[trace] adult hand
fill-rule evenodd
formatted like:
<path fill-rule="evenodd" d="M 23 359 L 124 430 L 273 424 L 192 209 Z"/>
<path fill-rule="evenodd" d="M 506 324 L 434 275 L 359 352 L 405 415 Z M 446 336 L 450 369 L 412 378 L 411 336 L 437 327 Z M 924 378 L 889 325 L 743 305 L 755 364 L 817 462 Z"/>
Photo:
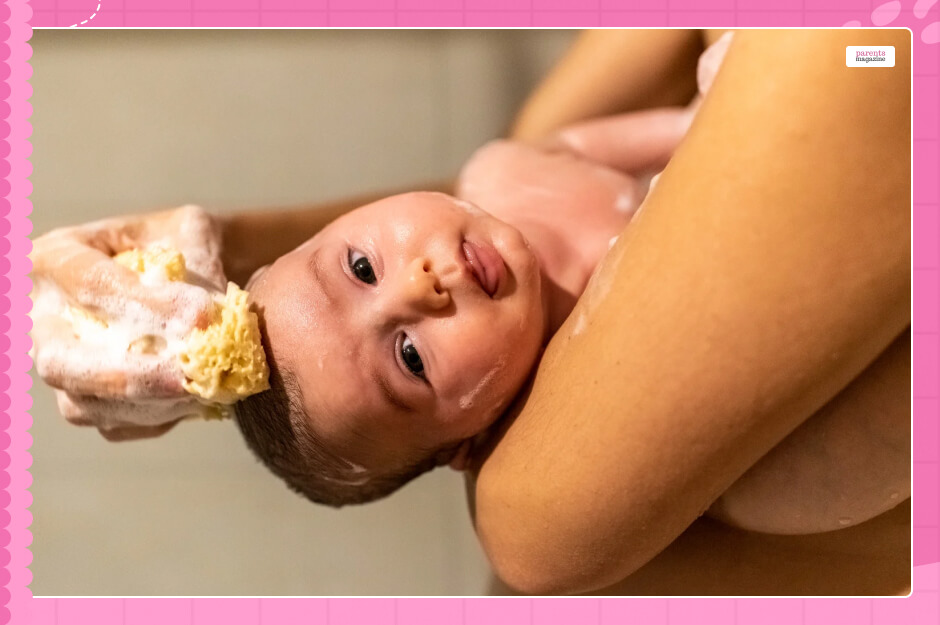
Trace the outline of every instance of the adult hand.
<path fill-rule="evenodd" d="M 183 417 L 207 414 L 212 408 L 203 405 L 183 389 L 184 378 L 177 360 L 176 346 L 191 330 L 207 326 L 213 313 L 212 292 L 224 290 L 226 282 L 220 258 L 221 240 L 218 227 L 208 213 L 193 205 L 158 213 L 114 218 L 53 231 L 35 240 L 31 258 L 33 265 L 32 358 L 38 376 L 55 390 L 59 411 L 72 424 L 96 427 L 110 441 L 161 435 Z M 155 245 L 178 249 L 187 261 L 185 281 L 152 280 L 115 262 L 113 257 L 123 251 Z"/>
<path fill-rule="evenodd" d="M 566 151 L 641 179 L 663 169 L 684 137 L 712 84 L 730 45 L 734 33 L 727 32 L 699 56 L 697 67 L 698 93 L 689 105 L 684 107 L 666 107 L 630 112 L 573 124 L 559 130 L 539 142 L 550 149 Z"/>

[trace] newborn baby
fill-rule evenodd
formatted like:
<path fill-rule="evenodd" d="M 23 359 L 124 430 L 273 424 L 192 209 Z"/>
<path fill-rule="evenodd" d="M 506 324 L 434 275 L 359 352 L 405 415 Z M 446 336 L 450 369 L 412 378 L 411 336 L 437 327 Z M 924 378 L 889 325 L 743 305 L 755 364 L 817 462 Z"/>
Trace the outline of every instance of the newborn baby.
<path fill-rule="evenodd" d="M 269 468 L 309 499 L 334 506 L 368 501 L 386 495 L 419 474 L 444 463 L 460 468 L 476 437 L 505 410 L 533 370 L 543 346 L 568 316 L 598 263 L 630 219 L 644 190 L 633 177 L 587 159 L 563 144 L 594 131 L 565 135 L 550 149 L 499 140 L 479 150 L 461 172 L 456 197 L 426 192 L 398 195 L 364 206 L 334 221 L 306 243 L 255 274 L 248 286 L 261 317 L 271 376 L 271 389 L 236 404 L 236 419 L 248 443 Z M 686 127 L 687 113 L 678 109 L 644 114 L 648 168 L 661 167 Z M 607 127 L 616 132 L 616 118 Z"/>
<path fill-rule="evenodd" d="M 236 420 L 249 446 L 274 473 L 312 501 L 337 506 L 370 501 L 387 495 L 415 477 L 439 465 L 464 466 L 475 440 L 501 415 L 529 377 L 544 346 L 569 315 L 596 267 L 635 213 L 647 189 L 639 180 L 663 168 L 691 122 L 698 100 L 687 108 L 653 110 L 586 122 L 567 129 L 539 146 L 497 140 L 477 151 L 461 172 L 455 197 L 437 193 L 413 193 L 386 198 L 342 216 L 305 243 L 255 274 L 248 287 L 260 313 L 271 376 L 271 389 L 235 404 Z M 698 75 L 701 93 L 708 89 L 731 41 L 728 35 L 701 56 Z"/>

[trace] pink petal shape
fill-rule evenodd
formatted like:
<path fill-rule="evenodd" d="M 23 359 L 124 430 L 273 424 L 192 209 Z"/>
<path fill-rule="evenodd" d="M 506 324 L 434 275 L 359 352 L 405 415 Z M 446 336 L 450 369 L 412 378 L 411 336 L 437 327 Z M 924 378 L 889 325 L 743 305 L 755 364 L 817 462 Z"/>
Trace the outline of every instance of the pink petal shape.
<path fill-rule="evenodd" d="M 930 9 L 935 4 L 937 0 L 918 0 L 913 8 L 913 12 L 915 16 L 919 19 L 923 19 L 927 14 Z"/>
<path fill-rule="evenodd" d="M 844 26 L 843 27 L 853 28 L 861 26 L 861 22 L 858 20 L 851 20 L 842 25 Z"/>
<path fill-rule="evenodd" d="M 901 4 L 899 0 L 894 0 L 891 2 L 885 3 L 874 9 L 871 15 L 872 24 L 879 26 L 884 26 L 891 23 L 898 17 L 901 8 Z"/>
<path fill-rule="evenodd" d="M 921 34 L 922 41 L 927 44 L 935 44 L 940 43 L 940 22 L 933 22 L 924 28 Z"/>

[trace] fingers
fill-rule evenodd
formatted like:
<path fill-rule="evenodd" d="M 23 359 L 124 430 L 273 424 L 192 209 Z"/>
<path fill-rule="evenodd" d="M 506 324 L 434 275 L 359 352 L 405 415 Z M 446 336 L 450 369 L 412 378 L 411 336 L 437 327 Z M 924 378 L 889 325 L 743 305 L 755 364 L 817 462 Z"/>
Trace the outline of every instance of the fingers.
<path fill-rule="evenodd" d="M 142 309 L 132 301 L 128 302 L 129 306 L 117 318 L 136 324 L 139 333 L 167 334 L 169 338 L 181 338 L 194 328 L 203 329 L 214 320 L 216 306 L 213 293 L 200 286 L 179 282 L 170 282 L 151 287 Z"/>
<path fill-rule="evenodd" d="M 121 442 L 131 440 L 137 440 L 157 437 L 163 435 L 176 425 L 179 421 L 175 421 L 163 425 L 150 427 L 142 426 L 131 426 L 113 429 L 100 429 L 99 432 L 105 439 L 111 442 Z"/>
<path fill-rule="evenodd" d="M 94 426 L 95 422 L 91 414 L 85 412 L 74 402 L 69 394 L 59 389 L 54 392 L 59 412 L 67 421 L 73 425 L 82 426 Z"/>
<path fill-rule="evenodd" d="M 665 108 L 631 113 L 585 122 L 571 126 L 559 132 L 553 139 L 557 144 L 587 159 L 634 176 L 662 169 L 667 163 L 688 129 L 692 116 L 692 112 L 684 108 Z"/>
<path fill-rule="evenodd" d="M 96 426 L 99 430 L 112 432 L 134 428 L 148 429 L 160 427 L 174 423 L 183 418 L 203 416 L 209 408 L 199 403 L 194 398 L 186 398 L 174 400 L 153 400 L 132 402 L 125 400 L 86 396 L 57 391 L 56 398 L 60 413 L 71 424 L 83 426 Z"/>
<path fill-rule="evenodd" d="M 37 241 L 31 256 L 34 277 L 39 289 L 56 289 L 63 293 L 69 301 L 76 302 L 93 311 L 101 311 L 114 317 L 126 312 L 129 301 L 136 301 L 147 307 L 154 299 L 150 290 L 143 287 L 136 273 L 115 263 L 108 254 L 71 236 L 55 236 Z"/>
<path fill-rule="evenodd" d="M 189 329 L 197 325 L 205 326 L 207 317 L 213 310 L 211 296 L 204 287 L 223 292 L 226 285 L 220 257 L 221 238 L 210 216 L 196 206 L 177 210 L 177 232 L 183 233 L 183 253 L 198 286 L 181 282 L 156 285 L 142 285 L 139 274 L 114 262 L 111 255 L 117 242 L 113 239 L 132 235 L 116 233 L 131 227 L 118 219 L 66 230 L 54 231 L 36 240 L 30 257 L 33 263 L 33 276 L 38 289 L 55 289 L 64 294 L 66 299 L 102 316 L 115 319 L 131 316 L 149 322 L 155 327 L 163 327 L 167 319 L 173 318 L 190 322 Z M 164 213 L 151 218 L 160 222 L 164 234 L 173 227 L 162 223 L 168 219 Z M 139 227 L 133 230 L 133 236 L 138 237 L 130 246 L 146 244 Z"/>
<path fill-rule="evenodd" d="M 36 365 L 37 371 L 45 383 L 54 388 L 78 395 L 91 395 L 103 398 L 136 400 L 153 398 L 164 399 L 180 397 L 186 394 L 182 386 L 182 378 L 163 360 L 155 357 L 147 358 L 128 357 L 128 362 L 117 365 L 109 363 L 99 364 L 94 362 L 94 354 L 86 352 L 73 353 L 65 355 L 47 356 L 49 350 L 40 350 Z"/>
<path fill-rule="evenodd" d="M 191 275 L 187 278 L 194 283 L 205 283 L 216 290 L 225 291 L 226 282 L 221 259 L 221 230 L 216 222 L 208 212 L 197 206 L 189 205 L 177 209 L 180 213 L 180 221 L 177 237 L 177 246 L 186 258 L 187 270 Z"/>
<path fill-rule="evenodd" d="M 699 91 L 702 95 L 708 93 L 729 48 L 733 37 L 733 32 L 730 31 L 725 33 L 700 56 L 697 67 L 697 79 Z"/>
<path fill-rule="evenodd" d="M 106 345 L 79 341 L 69 323 L 60 317 L 53 316 L 37 319 L 32 335 L 34 343 L 34 366 L 38 375 L 50 386 L 73 394 L 126 399 L 187 397 L 182 385 L 183 379 L 177 364 L 170 354 L 142 354 L 111 349 Z"/>

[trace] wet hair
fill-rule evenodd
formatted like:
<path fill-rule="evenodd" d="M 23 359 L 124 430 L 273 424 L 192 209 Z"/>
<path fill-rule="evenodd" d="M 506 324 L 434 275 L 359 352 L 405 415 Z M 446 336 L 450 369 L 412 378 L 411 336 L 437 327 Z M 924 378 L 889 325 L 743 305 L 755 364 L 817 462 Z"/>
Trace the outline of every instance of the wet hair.
<path fill-rule="evenodd" d="M 302 404 L 302 394 L 294 376 L 289 372 L 280 373 L 272 367 L 269 390 L 249 397 L 234 406 L 235 420 L 248 446 L 262 463 L 276 475 L 284 480 L 288 487 L 314 502 L 335 507 L 369 502 L 385 497 L 420 475 L 450 460 L 456 452 L 456 447 L 419 453 L 416 459 L 403 462 L 401 467 L 381 475 L 364 475 L 355 473 L 349 463 L 331 451 L 325 441 L 316 432 L 310 423 Z"/>

